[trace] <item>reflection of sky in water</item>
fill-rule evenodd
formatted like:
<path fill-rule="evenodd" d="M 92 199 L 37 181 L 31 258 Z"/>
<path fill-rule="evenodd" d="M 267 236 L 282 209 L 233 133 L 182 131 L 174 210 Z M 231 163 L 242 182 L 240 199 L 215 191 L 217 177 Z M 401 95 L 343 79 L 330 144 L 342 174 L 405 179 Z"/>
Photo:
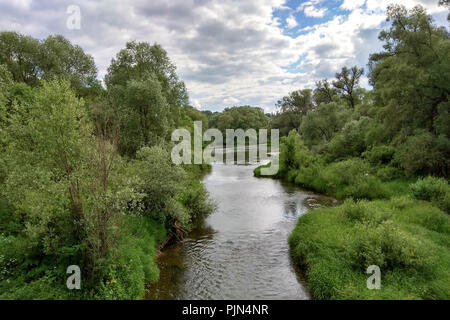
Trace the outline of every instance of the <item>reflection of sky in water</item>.
<path fill-rule="evenodd" d="M 212 198 L 218 205 L 217 211 L 207 218 L 203 226 L 192 233 L 182 246 L 175 247 L 166 251 L 161 258 L 162 268 L 160 282 L 149 291 L 147 298 L 172 299 L 307 299 L 308 295 L 291 264 L 287 239 L 295 224 L 296 219 L 313 207 L 333 204 L 330 198 L 319 196 L 302 190 L 292 185 L 268 178 L 260 179 L 253 177 L 253 169 L 257 166 L 214 165 L 211 173 L 205 177 L 204 182 Z"/>

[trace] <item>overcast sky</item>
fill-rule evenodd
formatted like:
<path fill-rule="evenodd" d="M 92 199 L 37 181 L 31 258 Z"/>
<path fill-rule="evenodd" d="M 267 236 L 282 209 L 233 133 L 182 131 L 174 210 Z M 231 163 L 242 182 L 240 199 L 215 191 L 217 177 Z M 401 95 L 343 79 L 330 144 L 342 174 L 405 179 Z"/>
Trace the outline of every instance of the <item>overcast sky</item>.
<path fill-rule="evenodd" d="M 0 0 L 0 30 L 14 30 L 41 39 L 51 34 L 62 34 L 94 57 L 99 70 L 99 79 L 103 77 L 112 57 L 130 40 L 157 42 L 163 46 L 177 66 L 179 77 L 186 82 L 192 104 L 198 108 L 216 110 L 235 105 L 249 105 L 262 107 L 267 111 L 273 110 L 275 102 L 292 90 L 313 86 L 316 80 L 333 77 L 334 73 L 344 66 L 356 65 L 366 67 L 369 54 L 380 49 L 381 45 L 377 38 L 379 31 L 386 26 L 384 12 L 389 3 L 401 3 L 409 7 L 418 4 L 425 6 L 434 17 L 437 24 L 448 26 L 446 9 L 437 6 L 438 0 L 314 0 L 307 1 L 259 0 L 248 1 L 242 0 L 72 0 Z M 81 13 L 81 28 L 70 30 L 67 26 L 67 8 L 71 5 L 79 6 Z"/>

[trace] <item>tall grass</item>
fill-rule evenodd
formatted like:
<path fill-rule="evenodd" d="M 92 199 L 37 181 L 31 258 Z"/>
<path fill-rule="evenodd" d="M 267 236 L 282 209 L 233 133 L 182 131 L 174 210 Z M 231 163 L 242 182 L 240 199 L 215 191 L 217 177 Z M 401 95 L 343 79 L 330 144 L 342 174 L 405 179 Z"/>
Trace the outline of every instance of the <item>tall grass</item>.
<path fill-rule="evenodd" d="M 437 208 L 426 202 L 413 200 L 408 197 L 398 197 L 390 200 L 381 200 L 370 202 L 363 202 L 346 201 L 341 207 L 315 210 L 301 217 L 289 240 L 293 261 L 302 266 L 307 276 L 309 287 L 315 299 L 450 299 L 450 217 Z M 366 285 L 366 281 L 369 276 L 365 272 L 369 265 L 378 265 L 381 269 L 381 290 L 369 290 Z"/>

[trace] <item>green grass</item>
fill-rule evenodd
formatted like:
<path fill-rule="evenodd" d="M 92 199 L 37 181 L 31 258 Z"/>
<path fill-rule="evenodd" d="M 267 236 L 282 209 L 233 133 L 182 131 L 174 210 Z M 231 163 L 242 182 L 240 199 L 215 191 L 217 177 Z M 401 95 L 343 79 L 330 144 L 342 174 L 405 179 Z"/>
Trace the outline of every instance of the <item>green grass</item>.
<path fill-rule="evenodd" d="M 367 199 L 365 200 L 388 199 L 395 197 L 405 195 L 412 195 L 410 184 L 416 181 L 416 179 L 402 177 L 387 181 L 380 179 L 377 175 L 377 167 L 372 167 L 366 161 L 355 158 L 326 165 L 319 164 L 287 170 L 281 170 L 275 178 L 281 178 L 305 188 L 330 195 L 335 196 L 339 199 L 343 199 L 352 198 L 356 200 Z M 261 168 L 271 166 L 269 165 L 259 167 L 254 170 L 254 176 L 260 177 Z"/>
<path fill-rule="evenodd" d="M 156 282 L 159 278 L 159 270 L 156 263 L 157 250 L 155 246 L 166 238 L 166 230 L 164 224 L 145 216 L 138 216 L 126 215 L 121 226 L 121 230 L 116 231 L 120 234 L 117 246 L 104 263 L 97 278 L 90 280 L 82 278 L 82 290 L 69 291 L 66 287 L 66 268 L 71 263 L 57 261 L 52 257 L 41 260 L 33 261 L 26 257 L 24 248 L 26 241 L 19 236 L 11 235 L 7 236 L 0 234 L 0 299 L 110 299 L 139 299 L 144 296 L 146 283 Z M 35 268 L 30 268 L 31 263 L 37 264 Z"/>
<path fill-rule="evenodd" d="M 312 295 L 317 299 L 450 299 L 450 216 L 427 202 L 415 200 L 404 196 L 394 198 L 390 200 L 366 201 L 359 202 L 347 201 L 340 207 L 314 210 L 301 217 L 289 240 L 293 259 L 305 272 Z M 366 282 L 369 275 L 364 272 L 369 265 L 378 265 L 381 269 L 381 290 L 367 290 Z"/>

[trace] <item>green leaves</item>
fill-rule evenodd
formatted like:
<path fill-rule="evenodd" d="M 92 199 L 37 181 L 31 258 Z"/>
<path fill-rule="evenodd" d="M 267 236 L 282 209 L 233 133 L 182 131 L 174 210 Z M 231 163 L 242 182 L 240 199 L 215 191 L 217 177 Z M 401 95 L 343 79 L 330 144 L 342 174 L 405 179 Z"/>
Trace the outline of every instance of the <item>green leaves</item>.
<path fill-rule="evenodd" d="M 79 46 L 72 45 L 68 40 L 61 36 L 50 36 L 42 41 L 14 32 L 0 32 L 0 64 L 5 64 L 13 76 L 14 81 L 19 82 L 23 82 L 31 86 L 37 86 L 41 80 L 66 80 L 70 82 L 72 87 L 76 92 L 78 96 L 88 96 L 101 90 L 101 84 L 96 80 L 97 70 L 93 58 L 89 55 L 85 54 Z"/>

